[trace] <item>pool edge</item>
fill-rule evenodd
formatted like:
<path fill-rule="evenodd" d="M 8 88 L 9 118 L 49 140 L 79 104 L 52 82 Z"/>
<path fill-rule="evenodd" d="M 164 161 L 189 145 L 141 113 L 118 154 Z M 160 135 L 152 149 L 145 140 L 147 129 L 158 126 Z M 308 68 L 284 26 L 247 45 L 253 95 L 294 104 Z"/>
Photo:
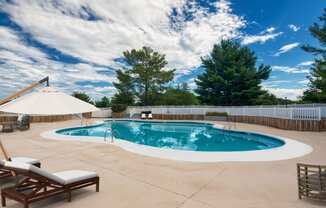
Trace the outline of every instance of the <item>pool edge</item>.
<path fill-rule="evenodd" d="M 103 137 L 72 136 L 62 135 L 55 132 L 61 129 L 53 129 L 53 130 L 41 133 L 41 136 L 46 139 L 87 142 L 111 144 L 119 147 L 127 151 L 146 156 L 179 161 L 194 162 L 226 162 L 235 161 L 239 162 L 262 161 L 270 161 L 285 160 L 303 156 L 308 154 L 314 151 L 312 147 L 296 140 L 269 134 L 254 131 L 232 130 L 233 131 L 252 133 L 275 138 L 285 142 L 285 144 L 279 147 L 263 150 L 240 151 L 224 152 L 212 152 L 188 151 L 169 149 L 165 149 L 138 144 L 123 140 L 117 139 L 115 138 L 113 144 L 110 137 L 106 142 Z M 196 121 L 193 123 L 200 123 L 213 124 L 213 127 L 219 129 L 224 128 L 224 126 L 211 121 Z M 172 122 L 185 122 L 185 120 L 175 120 Z M 93 124 L 98 125 L 104 121 Z M 75 127 L 67 127 L 62 129 L 73 128 Z M 136 120 L 134 119 L 122 119 L 125 120 Z"/>

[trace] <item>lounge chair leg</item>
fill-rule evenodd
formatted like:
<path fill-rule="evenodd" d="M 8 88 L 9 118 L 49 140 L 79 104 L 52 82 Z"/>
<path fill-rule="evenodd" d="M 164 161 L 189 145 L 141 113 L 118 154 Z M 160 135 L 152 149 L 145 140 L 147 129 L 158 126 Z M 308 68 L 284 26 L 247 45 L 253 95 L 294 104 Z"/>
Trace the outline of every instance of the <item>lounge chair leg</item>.
<path fill-rule="evenodd" d="M 99 179 L 96 183 L 96 192 L 99 192 Z"/>
<path fill-rule="evenodd" d="M 24 208 L 29 208 L 29 204 L 27 200 L 25 198 L 24 204 Z"/>
<path fill-rule="evenodd" d="M 68 196 L 68 202 L 71 202 L 71 191 L 69 191 L 67 192 Z"/>
<path fill-rule="evenodd" d="M 4 195 L 3 194 L 1 195 L 2 207 L 5 207 L 6 205 L 6 199 Z"/>

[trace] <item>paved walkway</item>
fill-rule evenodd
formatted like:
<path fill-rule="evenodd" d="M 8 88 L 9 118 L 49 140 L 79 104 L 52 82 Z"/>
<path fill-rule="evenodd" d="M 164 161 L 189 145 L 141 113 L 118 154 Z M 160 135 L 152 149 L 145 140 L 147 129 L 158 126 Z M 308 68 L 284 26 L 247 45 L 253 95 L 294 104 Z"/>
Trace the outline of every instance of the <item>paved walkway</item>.
<path fill-rule="evenodd" d="M 212 163 L 199 163 L 179 162 L 147 157 L 131 153 L 109 144 L 86 143 L 70 141 L 60 141 L 41 139 L 40 133 L 51 129 L 76 125 L 80 121 L 68 121 L 66 122 L 33 124 L 30 130 L 23 132 L 5 133 L 0 134 L 2 140 L 11 156 L 25 156 L 39 158 L 42 162 L 43 168 L 53 172 L 71 169 L 81 169 L 97 171 L 101 177 L 100 192 L 96 194 L 95 187 L 74 192 L 71 204 L 65 201 L 65 196 L 61 196 L 35 203 L 30 207 L 41 208 L 63 207 L 76 208 L 85 207 L 140 208 L 227 208 L 239 207 L 243 208 L 292 207 L 300 208 L 313 207 L 322 207 L 326 205 L 304 200 L 297 200 L 296 162 L 304 162 L 320 164 L 326 164 L 326 133 L 286 131 L 262 126 L 245 124 L 237 124 L 235 128 L 243 130 L 252 130 L 265 133 L 273 134 L 298 140 L 310 145 L 315 149 L 312 153 L 303 157 L 284 161 L 264 162 L 234 162 Z M 11 208 L 21 207 L 21 205 L 9 200 L 6 207 Z"/>

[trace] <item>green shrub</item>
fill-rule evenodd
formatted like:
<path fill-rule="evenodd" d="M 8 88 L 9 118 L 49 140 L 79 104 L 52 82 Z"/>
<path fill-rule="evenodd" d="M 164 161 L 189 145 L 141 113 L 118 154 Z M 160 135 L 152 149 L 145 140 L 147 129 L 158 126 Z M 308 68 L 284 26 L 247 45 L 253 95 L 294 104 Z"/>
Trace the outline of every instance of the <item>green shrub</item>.
<path fill-rule="evenodd" d="M 111 108 L 112 112 L 117 113 L 119 113 L 125 111 L 127 109 L 127 105 L 123 104 L 113 104 Z"/>
<path fill-rule="evenodd" d="M 222 117 L 227 116 L 228 116 L 227 112 L 208 112 L 207 111 L 206 116 L 222 116 L 220 117 L 224 116 Z"/>

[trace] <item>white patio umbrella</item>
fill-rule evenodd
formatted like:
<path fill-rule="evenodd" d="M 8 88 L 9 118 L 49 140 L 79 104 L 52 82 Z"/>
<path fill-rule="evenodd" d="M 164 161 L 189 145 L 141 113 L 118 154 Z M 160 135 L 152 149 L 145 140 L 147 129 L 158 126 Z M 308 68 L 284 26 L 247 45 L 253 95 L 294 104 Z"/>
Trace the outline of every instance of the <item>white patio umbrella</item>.
<path fill-rule="evenodd" d="M 45 87 L 35 92 L 32 92 L 23 96 L 17 98 L 11 101 L 0 106 L 0 111 L 10 113 L 20 114 L 37 115 L 61 115 L 82 114 L 82 113 L 98 111 L 99 109 L 92 105 L 88 103 L 50 87 Z M 2 151 L 4 155 L 6 160 L 9 160 L 9 157 L 0 139 L 0 151 Z"/>
<path fill-rule="evenodd" d="M 99 109 L 95 107 L 95 106 L 83 101 L 65 93 L 59 91 L 54 88 L 50 87 L 45 87 L 37 91 L 30 93 L 15 99 L 7 103 L 0 106 L 0 111 L 10 113 L 20 114 L 37 115 L 59 115 L 80 114 L 90 112 L 98 111 Z"/>

